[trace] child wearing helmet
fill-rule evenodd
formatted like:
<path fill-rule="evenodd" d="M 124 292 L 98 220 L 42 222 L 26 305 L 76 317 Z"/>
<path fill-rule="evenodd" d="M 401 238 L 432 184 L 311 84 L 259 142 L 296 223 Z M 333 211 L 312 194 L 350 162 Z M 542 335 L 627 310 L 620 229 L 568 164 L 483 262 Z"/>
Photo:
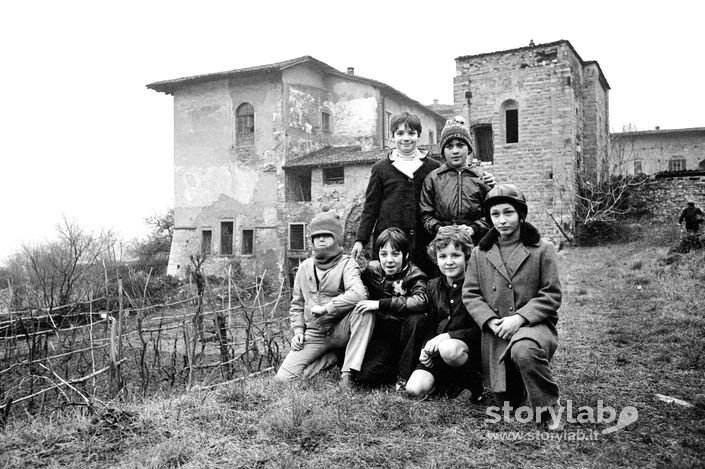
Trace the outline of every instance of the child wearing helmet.
<path fill-rule="evenodd" d="M 486 220 L 493 227 L 482 239 L 471 255 L 463 286 L 463 301 L 470 315 L 482 330 L 482 355 L 484 380 L 500 401 L 509 401 L 511 406 L 521 405 L 527 398 L 538 423 L 550 430 L 559 431 L 563 428 L 558 387 L 552 375 L 550 361 L 558 345 L 556 326 L 562 297 L 555 250 L 552 244 L 542 239 L 537 229 L 526 221 L 528 208 L 525 196 L 519 188 L 512 184 L 501 184 L 490 190 L 483 204 Z"/>

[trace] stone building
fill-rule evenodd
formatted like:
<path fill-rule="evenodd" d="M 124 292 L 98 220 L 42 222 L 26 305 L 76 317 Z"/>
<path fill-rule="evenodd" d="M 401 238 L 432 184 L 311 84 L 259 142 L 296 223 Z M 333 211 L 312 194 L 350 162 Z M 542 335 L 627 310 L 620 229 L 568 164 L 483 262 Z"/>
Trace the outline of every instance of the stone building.
<path fill-rule="evenodd" d="M 340 214 L 349 232 L 354 231 L 372 164 L 383 156 L 390 137 L 389 121 L 393 114 L 406 110 L 420 116 L 423 128 L 422 144 L 435 144 L 444 122 L 443 117 L 388 85 L 355 75 L 352 67 L 343 73 L 309 55 L 280 63 L 150 83 L 147 88 L 174 96 L 174 118 L 175 229 L 167 273 L 183 277 L 190 263 L 190 255 L 200 253 L 206 255 L 205 272 L 221 274 L 228 264 L 237 261 L 245 272 L 276 277 L 283 271 L 290 272 L 308 253 L 307 224 L 325 204 Z"/>
<path fill-rule="evenodd" d="M 601 167 L 607 162 L 609 151 L 609 85 L 598 63 L 583 60 L 567 39 L 554 42 L 507 50 L 460 57 L 456 58 L 456 75 L 454 79 L 454 112 L 465 117 L 471 128 L 476 148 L 476 155 L 483 165 L 489 165 L 498 180 L 515 183 L 524 190 L 529 201 L 529 218 L 546 237 L 554 241 L 565 239 L 561 231 L 568 233 L 574 231 L 576 177 L 596 178 Z"/>
<path fill-rule="evenodd" d="M 613 157 L 622 163 L 615 172 L 632 175 L 638 174 L 653 175 L 664 173 L 678 173 L 687 174 L 694 171 L 705 171 L 705 128 L 667 129 L 613 133 L 611 139 Z"/>

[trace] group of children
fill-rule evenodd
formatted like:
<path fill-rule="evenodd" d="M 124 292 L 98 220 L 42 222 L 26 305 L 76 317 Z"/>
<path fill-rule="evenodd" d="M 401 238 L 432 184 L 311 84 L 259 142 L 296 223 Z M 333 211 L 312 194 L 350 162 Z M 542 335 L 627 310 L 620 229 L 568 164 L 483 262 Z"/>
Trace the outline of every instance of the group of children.
<path fill-rule="evenodd" d="M 467 162 L 472 152 L 471 135 L 460 118 L 448 121 L 441 134 L 440 147 L 446 163 L 441 166 L 416 146 L 422 129 L 418 117 L 404 112 L 391 119 L 395 148 L 372 168 L 356 241 L 349 256 L 343 253 L 343 225 L 338 215 L 327 210 L 315 216 L 310 225 L 314 255 L 302 263 L 295 277 L 290 313 L 294 334 L 289 351 L 275 378 L 282 382 L 310 376 L 335 359 L 335 351 L 342 352 L 341 385 L 349 389 L 354 383 L 372 386 L 389 383 L 417 398 L 440 392 L 464 401 L 481 402 L 484 384 L 488 384 L 497 397 L 515 407 L 528 400 L 531 406 L 546 415 L 545 423 L 551 430 L 561 427 L 550 407 L 558 408 L 559 393 L 548 364 L 557 347 L 556 321 L 561 298 L 555 250 L 526 219 L 528 208 L 524 195 L 514 184 L 495 184 L 494 177 Z M 356 261 L 371 236 L 374 240 L 373 259 L 362 271 Z"/>

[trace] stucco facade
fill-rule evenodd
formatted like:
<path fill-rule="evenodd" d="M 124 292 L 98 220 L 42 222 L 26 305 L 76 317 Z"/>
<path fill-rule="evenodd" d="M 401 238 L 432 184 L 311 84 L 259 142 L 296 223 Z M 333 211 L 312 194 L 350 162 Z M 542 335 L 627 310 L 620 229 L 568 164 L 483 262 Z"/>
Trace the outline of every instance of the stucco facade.
<path fill-rule="evenodd" d="M 424 130 L 420 140 L 422 144 L 435 143 L 444 121 L 442 117 L 404 94 L 380 82 L 340 71 L 308 56 L 281 63 L 152 83 L 147 87 L 174 96 L 175 227 L 167 274 L 184 277 L 189 266 L 191 254 L 205 254 L 205 272 L 221 275 L 230 263 L 237 261 L 245 272 L 274 277 L 291 271 L 290 267 L 308 255 L 308 221 L 326 205 L 338 212 L 345 221 L 361 204 L 372 164 L 384 154 L 384 146 L 389 143 L 389 118 L 398 111 L 407 110 L 420 116 Z M 312 163 L 305 158 L 330 148 L 343 148 L 347 157 L 343 164 L 330 158 Z M 299 162 L 288 168 L 287 163 Z"/>
<path fill-rule="evenodd" d="M 682 171 L 705 170 L 705 128 L 687 128 L 683 129 L 671 129 L 612 133 L 612 144 L 613 154 L 619 157 L 622 163 L 616 172 L 632 175 L 638 174 L 653 175 L 660 173 L 669 172 L 673 173 Z"/>
<path fill-rule="evenodd" d="M 552 241 L 565 240 L 559 228 L 568 233 L 574 231 L 576 176 L 579 172 L 587 178 L 597 177 L 599 167 L 606 162 L 609 151 L 609 86 L 596 61 L 583 61 L 568 41 L 562 41 L 457 58 L 454 82 L 454 98 L 455 112 L 466 117 L 472 130 L 477 156 L 500 180 L 514 183 L 524 190 L 529 201 L 529 219 Z"/>

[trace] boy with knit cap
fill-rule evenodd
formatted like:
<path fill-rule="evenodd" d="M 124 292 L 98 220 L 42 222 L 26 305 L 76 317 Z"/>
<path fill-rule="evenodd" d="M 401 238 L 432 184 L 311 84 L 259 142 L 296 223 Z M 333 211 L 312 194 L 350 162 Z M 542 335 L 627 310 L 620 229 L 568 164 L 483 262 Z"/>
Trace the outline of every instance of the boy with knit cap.
<path fill-rule="evenodd" d="M 454 225 L 469 227 L 473 242 L 476 244 L 489 229 L 482 212 L 481 205 L 486 195 L 495 184 L 494 177 L 489 173 L 484 173 L 480 168 L 468 164 L 468 160 L 473 151 L 470 135 L 462 117 L 458 116 L 448 121 L 441 132 L 440 147 L 446 163 L 430 173 L 425 179 L 420 196 L 420 210 L 424 228 L 432 237 L 436 235 L 440 227 Z"/>
<path fill-rule="evenodd" d="M 356 261 L 343 253 L 343 223 L 335 212 L 325 210 L 317 214 L 310 223 L 313 255 L 301 263 L 295 277 L 290 310 L 291 323 L 294 334 L 289 352 L 278 371 L 275 379 L 280 382 L 287 382 L 293 379 L 314 375 L 304 370 L 333 349 L 345 349 L 341 380 L 341 384 L 346 387 L 351 386 L 351 373 L 360 370 L 368 343 L 374 329 L 374 314 L 352 311 L 357 302 L 368 297 L 360 276 L 360 269 Z"/>

